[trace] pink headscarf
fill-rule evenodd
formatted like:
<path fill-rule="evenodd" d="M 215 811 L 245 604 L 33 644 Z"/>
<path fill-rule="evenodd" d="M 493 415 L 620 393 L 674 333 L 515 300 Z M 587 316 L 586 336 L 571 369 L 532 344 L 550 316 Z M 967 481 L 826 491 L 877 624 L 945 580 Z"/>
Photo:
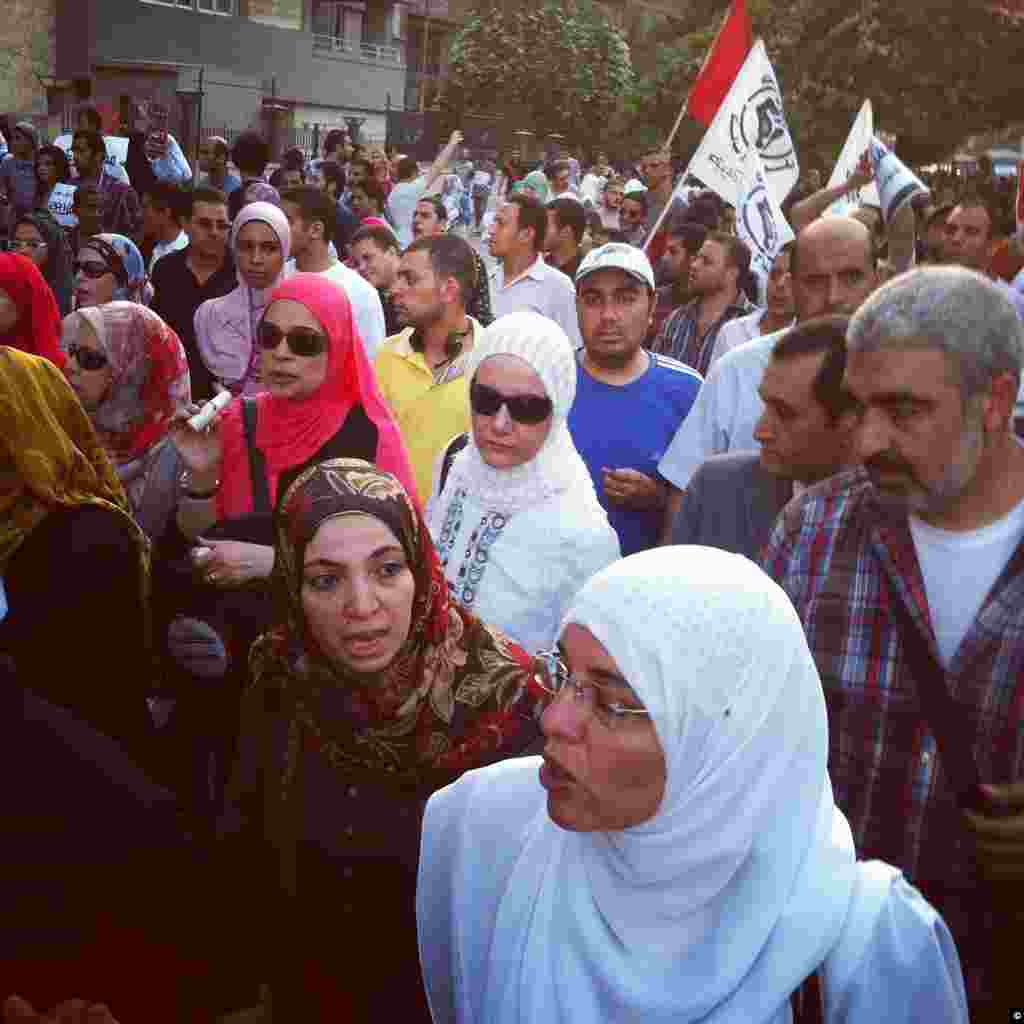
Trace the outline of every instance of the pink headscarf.
<path fill-rule="evenodd" d="M 306 463 L 338 432 L 352 408 L 359 404 L 378 432 L 375 466 L 394 475 L 415 499 L 415 481 L 396 422 L 378 390 L 375 375 L 356 329 L 347 295 L 336 284 L 317 274 L 298 273 L 276 288 L 267 307 L 280 300 L 293 300 L 305 306 L 321 325 L 328 338 L 328 360 L 325 381 L 315 393 L 302 399 L 278 398 L 267 392 L 257 396 L 258 420 L 255 444 L 264 454 L 271 501 L 276 502 L 278 480 L 282 472 Z M 242 424 L 241 403 L 235 400 L 225 412 L 220 431 L 223 449 L 221 488 L 218 493 L 218 518 L 236 518 L 253 512 L 252 486 Z"/>

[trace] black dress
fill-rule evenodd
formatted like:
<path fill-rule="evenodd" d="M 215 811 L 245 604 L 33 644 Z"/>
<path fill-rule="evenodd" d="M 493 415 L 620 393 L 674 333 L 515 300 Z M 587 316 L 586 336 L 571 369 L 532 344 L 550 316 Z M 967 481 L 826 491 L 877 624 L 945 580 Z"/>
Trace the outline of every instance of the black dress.
<path fill-rule="evenodd" d="M 0 624 L 0 776 L 3 780 L 3 813 L 0 817 L 0 907 L 0 994 L 18 991 L 39 1007 L 78 995 L 109 1001 L 122 1019 L 169 1020 L 173 988 L 152 989 L 175 979 L 166 948 L 157 953 L 150 940 L 162 941 L 169 924 L 163 879 L 182 862 L 183 846 L 174 796 L 155 781 L 159 751 L 145 703 L 153 669 L 145 636 L 138 542 L 126 518 L 109 508 L 88 504 L 52 511 L 11 555 L 3 574 L 10 611 Z M 163 1005 L 157 1014 L 147 1012 L 154 998 Z"/>

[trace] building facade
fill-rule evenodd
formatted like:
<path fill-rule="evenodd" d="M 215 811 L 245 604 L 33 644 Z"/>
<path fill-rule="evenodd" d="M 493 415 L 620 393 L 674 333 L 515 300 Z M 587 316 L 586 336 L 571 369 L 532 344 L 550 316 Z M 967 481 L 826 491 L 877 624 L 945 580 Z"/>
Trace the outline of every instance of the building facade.
<path fill-rule="evenodd" d="M 217 134 L 230 138 L 249 127 L 261 128 L 271 140 L 275 155 L 294 141 L 310 146 L 314 133 L 349 125 L 364 141 L 383 141 L 388 104 L 401 108 L 406 94 L 406 5 L 392 0 L 357 0 L 350 2 L 311 0 L 56 0 L 56 93 L 50 104 L 62 106 L 68 124 L 76 107 L 87 101 L 99 108 L 112 131 L 133 102 L 159 102 L 170 110 L 170 127 L 190 152 L 204 135 Z"/>

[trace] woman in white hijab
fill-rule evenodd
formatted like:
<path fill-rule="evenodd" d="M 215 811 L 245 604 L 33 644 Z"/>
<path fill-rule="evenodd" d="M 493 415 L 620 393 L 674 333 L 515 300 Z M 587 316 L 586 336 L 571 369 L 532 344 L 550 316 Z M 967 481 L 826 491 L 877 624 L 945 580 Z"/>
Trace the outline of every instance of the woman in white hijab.
<path fill-rule="evenodd" d="M 446 474 L 438 469 L 427 518 L 454 600 L 511 636 L 531 653 L 553 643 L 562 617 L 573 596 L 590 576 L 621 556 L 617 537 L 596 497 L 591 478 L 572 441 L 565 422 L 576 394 L 576 366 L 570 342 L 558 324 L 535 313 L 523 312 L 503 316 L 486 329 L 467 360 L 465 372 L 470 383 L 471 431 L 465 447 L 454 457 Z"/>
<path fill-rule="evenodd" d="M 796 614 L 781 590 L 745 558 L 704 547 L 675 547 L 651 550 L 618 562 L 585 584 L 565 617 L 557 655 L 538 658 L 537 681 L 557 693 L 543 715 L 544 757 L 509 761 L 471 773 L 431 798 L 425 816 L 417 896 L 421 959 L 435 1024 L 556 1024 L 567 1021 L 787 1024 L 794 994 L 815 974 L 829 1024 L 968 1020 L 958 957 L 945 923 L 896 870 L 878 862 L 857 864 L 848 823 L 834 805 L 827 769 L 827 720 L 821 685 Z"/>

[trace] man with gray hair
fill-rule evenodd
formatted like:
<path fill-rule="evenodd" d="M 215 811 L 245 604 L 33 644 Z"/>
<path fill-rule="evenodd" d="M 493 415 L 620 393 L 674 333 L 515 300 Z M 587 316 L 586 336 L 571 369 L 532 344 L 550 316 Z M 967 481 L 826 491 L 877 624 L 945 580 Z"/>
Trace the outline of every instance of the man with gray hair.
<path fill-rule="evenodd" d="M 855 314 L 848 329 L 845 383 L 859 417 L 853 441 L 861 466 L 810 488 L 785 508 L 763 556 L 763 564 L 789 595 L 801 616 L 823 683 L 829 711 L 830 771 L 838 804 L 850 820 L 860 856 L 884 860 L 901 868 L 946 918 L 957 941 L 976 1021 L 983 1006 L 1004 1008 L 1001 980 L 1019 935 L 1007 946 L 1008 925 L 1024 919 L 1024 700 L 1024 451 L 1012 431 L 1012 415 L 1024 358 L 1024 330 L 1005 294 L 980 274 L 964 268 L 934 267 L 903 274 L 879 289 Z"/>

